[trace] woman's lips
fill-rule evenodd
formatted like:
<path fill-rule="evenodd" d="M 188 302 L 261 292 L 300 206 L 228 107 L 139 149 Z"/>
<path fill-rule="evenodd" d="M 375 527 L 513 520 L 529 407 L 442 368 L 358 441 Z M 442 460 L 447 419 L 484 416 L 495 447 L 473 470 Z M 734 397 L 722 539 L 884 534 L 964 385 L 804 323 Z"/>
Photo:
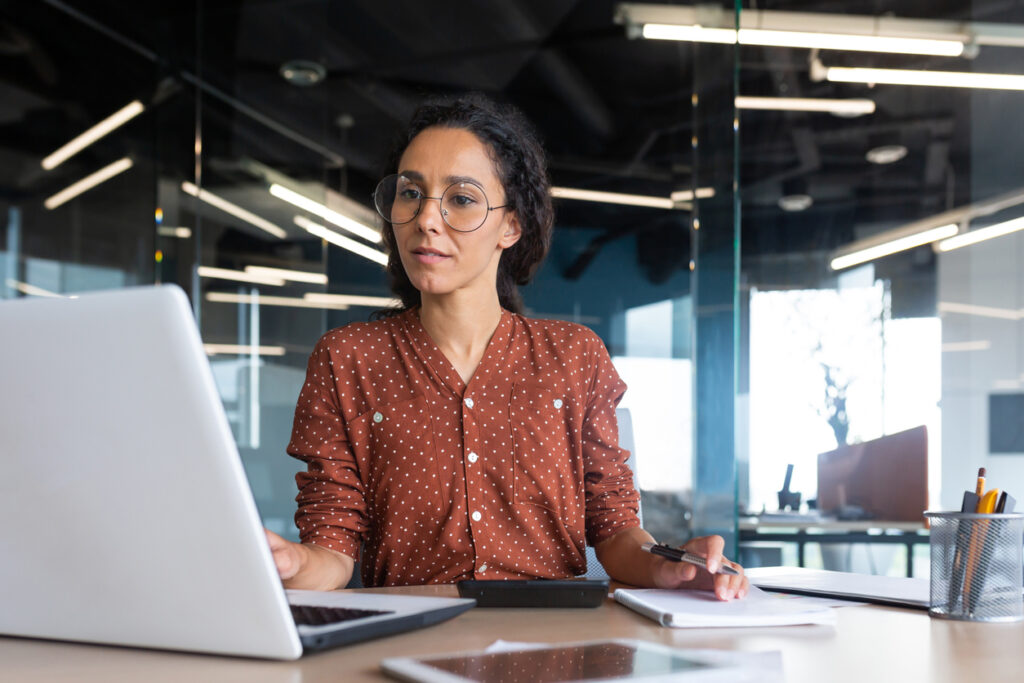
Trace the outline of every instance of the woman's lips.
<path fill-rule="evenodd" d="M 425 264 L 431 264 L 438 263 L 450 257 L 435 250 L 427 248 L 421 248 L 413 251 L 413 254 L 418 261 Z"/>

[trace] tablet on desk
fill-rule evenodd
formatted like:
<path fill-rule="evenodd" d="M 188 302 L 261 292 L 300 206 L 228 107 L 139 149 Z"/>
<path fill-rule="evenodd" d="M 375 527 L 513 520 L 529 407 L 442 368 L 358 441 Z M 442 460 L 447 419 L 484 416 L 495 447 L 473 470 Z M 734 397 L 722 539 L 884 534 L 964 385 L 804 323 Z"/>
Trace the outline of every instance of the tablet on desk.
<path fill-rule="evenodd" d="M 651 682 L 658 681 L 734 681 L 738 671 L 736 667 L 696 655 L 677 651 L 659 644 L 632 640 L 602 640 L 577 643 L 559 644 L 506 651 L 488 652 L 482 651 L 422 658 L 391 658 L 381 661 L 381 668 L 392 677 L 415 683 L 582 683 L 588 681 L 622 680 Z"/>

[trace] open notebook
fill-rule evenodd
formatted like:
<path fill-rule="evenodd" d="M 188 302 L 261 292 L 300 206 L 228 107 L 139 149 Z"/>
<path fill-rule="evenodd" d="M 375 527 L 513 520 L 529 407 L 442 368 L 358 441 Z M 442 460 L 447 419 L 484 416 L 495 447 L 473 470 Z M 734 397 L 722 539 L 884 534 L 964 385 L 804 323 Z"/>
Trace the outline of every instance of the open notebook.
<path fill-rule="evenodd" d="M 613 597 L 622 604 L 668 627 L 754 627 L 811 624 L 834 624 L 836 619 L 833 609 L 822 601 L 770 594 L 752 586 L 749 593 L 743 600 L 721 601 L 708 591 L 651 589 L 617 589 Z"/>

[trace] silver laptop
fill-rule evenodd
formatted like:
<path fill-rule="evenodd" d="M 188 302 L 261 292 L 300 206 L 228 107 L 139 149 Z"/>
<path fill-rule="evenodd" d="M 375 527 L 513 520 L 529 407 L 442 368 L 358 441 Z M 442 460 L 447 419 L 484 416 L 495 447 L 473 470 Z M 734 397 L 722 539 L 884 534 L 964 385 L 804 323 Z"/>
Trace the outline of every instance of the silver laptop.
<path fill-rule="evenodd" d="M 451 617 L 473 606 L 474 600 L 282 590 L 262 527 L 186 296 L 174 285 L 85 295 L 72 299 L 22 299 L 0 303 L 0 634 L 293 660 L 309 651 L 425 626 Z"/>

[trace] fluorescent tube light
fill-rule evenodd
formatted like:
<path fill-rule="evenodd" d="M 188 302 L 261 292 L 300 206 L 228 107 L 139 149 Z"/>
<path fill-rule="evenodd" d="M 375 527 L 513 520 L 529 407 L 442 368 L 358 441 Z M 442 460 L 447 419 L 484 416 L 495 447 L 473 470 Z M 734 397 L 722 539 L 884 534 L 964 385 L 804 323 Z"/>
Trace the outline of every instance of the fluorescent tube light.
<path fill-rule="evenodd" d="M 341 310 L 345 310 L 353 306 L 372 307 L 389 307 L 399 305 L 400 301 L 392 297 L 384 297 L 357 295 L 337 294 L 307 293 L 304 298 L 229 293 L 221 292 L 211 292 L 206 295 L 206 301 L 224 303 L 255 303 L 263 305 Z"/>
<path fill-rule="evenodd" d="M 322 204 L 280 185 L 275 183 L 270 186 L 269 190 L 270 194 L 308 212 L 318 216 L 331 223 L 366 240 L 377 243 L 382 242 L 382 237 L 378 231 L 327 207 Z"/>
<path fill-rule="evenodd" d="M 77 298 L 73 296 L 67 297 L 64 295 L 57 293 L 26 283 L 13 279 L 8 278 L 5 282 L 7 286 L 16 290 L 28 296 L 35 296 L 53 298 Z"/>
<path fill-rule="evenodd" d="M 157 229 L 157 234 L 161 236 L 174 238 L 187 239 L 192 236 L 192 232 L 190 228 L 186 227 L 177 227 L 160 225 Z"/>
<path fill-rule="evenodd" d="M 1006 90 L 1024 90 L 1024 75 L 984 73 L 867 68 L 857 67 L 826 67 L 824 75 L 826 80 L 833 82 L 951 87 Z"/>
<path fill-rule="evenodd" d="M 245 267 L 245 272 L 260 275 L 279 278 L 292 281 L 324 285 L 328 284 L 328 279 L 327 274 L 311 272 L 250 265 Z"/>
<path fill-rule="evenodd" d="M 321 303 L 333 303 L 348 306 L 387 307 L 394 307 L 401 304 L 400 300 L 393 297 L 386 297 L 342 294 L 322 293 L 317 293 L 311 292 L 304 295 L 304 299 L 309 301 Z"/>
<path fill-rule="evenodd" d="M 964 53 L 964 41 L 924 38 L 899 37 L 879 35 L 740 28 L 738 32 L 734 29 L 705 27 L 700 25 L 684 25 L 648 23 L 642 26 L 642 38 L 651 39 L 724 44 L 738 43 L 744 45 L 873 52 L 896 54 L 913 54 L 955 57 Z"/>
<path fill-rule="evenodd" d="M 46 199 L 43 203 L 46 209 L 51 210 L 56 208 L 70 200 L 132 167 L 133 163 L 130 158 L 125 157 L 81 179 L 64 189 Z"/>
<path fill-rule="evenodd" d="M 229 354 L 238 355 L 250 355 L 254 353 L 267 356 L 284 356 L 286 351 L 283 346 L 272 345 L 268 346 L 239 345 L 235 344 L 222 344 L 204 343 L 203 347 L 207 355 Z"/>
<path fill-rule="evenodd" d="M 74 138 L 43 159 L 41 163 L 42 167 L 47 170 L 52 170 L 72 156 L 127 122 L 144 111 L 144 106 L 140 101 L 135 100 Z"/>
<path fill-rule="evenodd" d="M 350 306 L 331 302 L 321 302 L 311 301 L 303 298 L 261 295 L 255 296 L 248 294 L 241 294 L 222 292 L 208 292 L 205 297 L 207 301 L 221 303 L 256 303 L 261 305 L 319 309 L 347 310 Z"/>
<path fill-rule="evenodd" d="M 941 313 L 953 313 L 1008 320 L 1019 320 L 1024 318 L 1024 314 L 1018 310 L 968 304 L 953 302 L 945 302 L 939 301 L 937 310 Z"/>
<path fill-rule="evenodd" d="M 675 202 L 668 197 L 629 194 L 560 187 L 551 187 L 551 196 L 557 198 L 645 207 L 670 209 L 675 208 Z"/>
<path fill-rule="evenodd" d="M 941 347 L 942 352 L 955 352 L 982 351 L 990 349 L 992 343 L 988 340 L 979 340 L 975 341 L 951 342 L 942 344 Z"/>
<path fill-rule="evenodd" d="M 957 233 L 959 227 L 955 224 L 941 226 L 889 241 L 837 257 L 832 260 L 830 265 L 833 270 L 840 270 L 889 255 L 949 237 Z"/>
<path fill-rule="evenodd" d="M 876 108 L 875 101 L 868 99 L 840 99 L 737 96 L 735 100 L 736 109 L 755 110 L 825 112 L 845 116 L 857 116 L 874 113 Z"/>
<path fill-rule="evenodd" d="M 197 198 L 266 232 L 280 239 L 284 239 L 288 235 L 283 229 L 267 220 L 252 213 L 235 204 L 228 201 L 204 189 L 200 189 L 192 183 L 185 181 L 181 186 L 183 191 Z"/>
<path fill-rule="evenodd" d="M 936 246 L 938 251 L 946 252 L 977 243 L 1010 234 L 1017 231 L 1024 230 L 1024 216 L 983 228 L 969 231 L 939 242 Z"/>
<path fill-rule="evenodd" d="M 680 202 L 687 202 L 691 201 L 695 198 L 700 199 L 715 197 L 715 190 L 711 187 L 705 187 L 703 188 L 697 188 L 696 191 L 688 190 L 675 191 L 670 194 L 670 198 L 673 203 Z"/>
<path fill-rule="evenodd" d="M 295 216 L 294 220 L 295 224 L 312 234 L 335 245 L 382 265 L 386 265 L 388 260 L 387 254 L 337 233 L 302 216 Z"/>
<path fill-rule="evenodd" d="M 286 284 L 284 279 L 278 277 L 260 273 L 252 273 L 215 267 L 203 266 L 197 267 L 197 273 L 200 277 L 231 280 L 244 282 L 277 286 L 282 286 Z"/>

